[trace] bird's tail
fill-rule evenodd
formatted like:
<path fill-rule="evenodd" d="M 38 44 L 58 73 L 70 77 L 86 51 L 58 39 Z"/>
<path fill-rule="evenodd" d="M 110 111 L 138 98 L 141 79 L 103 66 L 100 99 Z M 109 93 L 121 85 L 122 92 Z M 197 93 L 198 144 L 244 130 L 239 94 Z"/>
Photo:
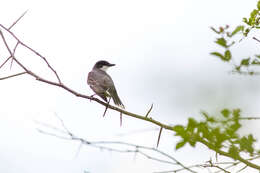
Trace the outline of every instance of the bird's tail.
<path fill-rule="evenodd" d="M 115 88 L 112 88 L 108 91 L 113 100 L 115 104 L 116 105 L 117 105 L 122 108 L 124 109 L 125 108 L 119 97 Z"/>

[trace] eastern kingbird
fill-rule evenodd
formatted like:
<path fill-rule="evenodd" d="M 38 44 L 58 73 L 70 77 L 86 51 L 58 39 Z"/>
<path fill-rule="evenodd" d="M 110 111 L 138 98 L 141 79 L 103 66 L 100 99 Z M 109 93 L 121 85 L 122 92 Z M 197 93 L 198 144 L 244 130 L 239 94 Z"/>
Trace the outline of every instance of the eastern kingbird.
<path fill-rule="evenodd" d="M 123 108 L 124 108 L 124 106 L 120 99 L 118 95 L 112 79 L 106 72 L 106 70 L 110 67 L 115 66 L 115 64 L 110 64 L 109 62 L 102 60 L 97 62 L 96 63 L 92 69 L 92 71 L 88 73 L 88 77 L 87 82 L 91 89 L 106 102 L 107 102 L 107 97 L 112 97 L 113 100 L 115 104 Z"/>

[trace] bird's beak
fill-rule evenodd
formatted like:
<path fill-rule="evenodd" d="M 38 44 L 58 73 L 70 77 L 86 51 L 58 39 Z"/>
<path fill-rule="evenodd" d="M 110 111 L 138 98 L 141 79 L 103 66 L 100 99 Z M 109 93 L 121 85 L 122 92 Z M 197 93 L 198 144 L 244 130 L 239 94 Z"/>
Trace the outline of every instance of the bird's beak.
<path fill-rule="evenodd" d="M 109 67 L 115 66 L 117 64 L 109 64 Z"/>

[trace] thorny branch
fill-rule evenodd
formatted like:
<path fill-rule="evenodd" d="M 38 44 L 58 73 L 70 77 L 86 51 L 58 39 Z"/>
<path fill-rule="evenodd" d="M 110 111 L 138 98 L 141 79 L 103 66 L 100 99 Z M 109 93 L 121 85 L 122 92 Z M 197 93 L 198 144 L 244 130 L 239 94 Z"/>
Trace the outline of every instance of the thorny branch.
<path fill-rule="evenodd" d="M 20 67 L 24 69 L 25 72 L 35 78 L 36 80 L 52 85 L 62 88 L 67 91 L 76 96 L 79 97 L 87 99 L 92 100 L 108 108 L 116 111 L 125 115 L 129 116 L 149 122 L 154 124 L 164 129 L 166 129 L 172 131 L 173 126 L 165 124 L 153 119 L 153 118 L 147 116 L 151 111 L 153 107 L 153 104 L 148 111 L 145 116 L 133 113 L 109 104 L 100 100 L 97 98 L 85 95 L 78 92 L 70 88 L 62 83 L 59 76 L 52 66 L 49 63 L 46 58 L 35 50 L 24 43 L 12 32 L 1 24 L 0 23 L 0 28 L 2 28 L 10 34 L 17 42 L 16 48 L 19 45 L 21 45 L 33 52 L 38 56 L 44 60 L 44 61 L 51 70 L 55 75 L 58 81 L 59 82 L 49 80 L 42 77 L 31 71 L 26 67 L 22 64 L 22 62 L 15 57 L 15 51 L 12 52 L 8 44 L 7 43 L 5 38 L 3 34 L 0 29 L 0 34 L 4 43 L 10 54 L 10 58 L 9 56 L 6 61 L 8 61 L 11 57 Z M 247 118 L 242 118 L 245 119 L 255 119 L 258 117 L 249 117 Z M 2 64 L 1 67 L 3 66 Z"/>
<path fill-rule="evenodd" d="M 162 151 L 157 148 L 138 145 L 119 141 L 89 141 L 86 139 L 79 137 L 70 131 L 66 126 L 62 119 L 56 115 L 62 127 L 62 129 L 45 123 L 37 122 L 36 123 L 44 127 L 47 130 L 37 129 L 40 133 L 47 135 L 56 137 L 60 139 L 76 141 L 80 142 L 79 148 L 76 154 L 78 155 L 82 146 L 85 145 L 107 151 L 122 153 L 132 153 L 139 154 L 145 157 L 150 160 L 156 161 L 160 163 L 169 164 L 174 166 L 178 166 L 182 167 L 174 170 L 154 172 L 155 173 L 175 173 L 183 171 L 196 172 L 192 169 L 199 168 L 215 168 L 219 170 L 214 172 L 215 173 L 223 172 L 228 173 L 232 172 L 227 170 L 242 163 L 238 161 L 222 162 L 217 162 L 219 161 L 214 162 L 211 160 L 204 162 L 206 163 L 192 165 L 190 166 L 186 166 L 172 156 Z M 160 155 L 160 157 L 155 157 L 151 155 L 151 152 L 154 152 Z M 238 172 L 244 170 L 249 166 L 244 165 Z M 248 159 L 248 161 L 258 159 L 260 156 L 259 156 Z M 128 149 L 118 149 L 118 146 L 123 147 L 128 147 Z"/>
<path fill-rule="evenodd" d="M 74 90 L 63 84 L 58 74 L 55 70 L 50 64 L 45 57 L 35 50 L 20 40 L 11 30 L 20 19 L 24 16 L 26 12 L 25 11 L 10 27 L 6 27 L 0 23 L 0 34 L 3 42 L 10 55 L 0 66 L 0 70 L 10 59 L 12 60 L 11 65 L 13 61 L 25 71 L 20 73 L 19 73 L 5 77 L 0 78 L 3 79 L 8 79 L 12 77 L 16 77 L 23 74 L 27 74 L 39 81 L 45 83 L 59 87 L 65 90 L 78 97 L 86 99 L 92 100 L 102 105 L 107 109 L 111 109 L 116 111 L 120 113 L 120 121 L 123 114 L 128 116 L 149 122 L 155 125 L 160 127 L 160 131 L 164 129 L 168 130 L 173 131 L 173 126 L 166 124 L 160 122 L 148 116 L 153 108 L 153 104 L 148 111 L 144 116 L 127 111 L 111 105 L 100 100 L 96 98 L 86 95 L 80 93 Z M 29 50 L 42 59 L 55 76 L 57 81 L 48 80 L 40 76 L 32 71 L 27 67 L 16 57 L 15 52 L 18 46 L 21 46 Z M 77 137 L 72 134 L 69 134 L 69 131 L 67 130 L 64 132 L 70 135 L 71 138 L 66 138 L 62 136 L 57 136 L 57 135 L 39 130 L 41 132 L 50 135 L 65 139 L 76 140 L 80 141 L 84 144 L 90 145 L 100 148 L 116 151 L 116 149 L 107 148 L 103 146 L 99 146 L 103 142 L 91 142 Z M 2 31 L 3 30 L 12 37 L 16 40 L 16 44 L 12 51 Z M 260 166 L 254 164 L 245 159 L 239 158 L 238 160 L 253 168 L 260 169 Z M 205 145 L 209 148 L 215 151 L 224 156 L 231 157 L 226 153 L 221 151 L 217 151 L 206 142 L 202 140 L 201 143 Z M 136 152 L 139 148 L 154 150 L 159 151 L 159 150 L 147 147 L 139 146 L 134 150 L 127 152 Z M 173 158 L 172 158 L 177 164 L 182 165 L 183 168 L 192 172 L 193 171 L 183 165 Z M 243 117 L 242 120 L 260 119 L 257 117 Z M 131 146 L 135 146 L 137 145 L 123 143 L 121 142 L 116 142 L 117 144 L 121 144 Z M 158 145 L 160 138 L 158 138 Z M 165 153 L 160 153 L 164 155 Z"/>
<path fill-rule="evenodd" d="M 62 127 L 62 129 L 59 128 L 51 125 L 39 122 L 35 122 L 38 124 L 49 130 L 47 131 L 38 128 L 37 130 L 41 133 L 47 135 L 56 137 L 65 140 L 69 140 L 76 141 L 80 142 L 80 145 L 79 151 L 82 145 L 85 145 L 103 150 L 116 152 L 123 153 L 131 153 L 140 154 L 147 158 L 148 159 L 162 163 L 169 164 L 177 166 L 181 166 L 182 168 L 183 169 L 193 173 L 197 173 L 184 165 L 172 156 L 156 148 L 152 147 L 143 146 L 129 143 L 118 141 L 89 141 L 86 139 L 77 136 L 68 129 L 62 119 L 56 115 Z M 164 158 L 155 157 L 147 153 L 147 151 L 154 152 L 158 154 Z M 118 145 L 122 147 L 128 147 L 131 149 L 118 149 L 118 147 L 109 147 L 112 145 Z M 77 156 L 79 152 L 78 150 L 77 152 Z M 51 131 L 53 132 L 48 132 Z"/>

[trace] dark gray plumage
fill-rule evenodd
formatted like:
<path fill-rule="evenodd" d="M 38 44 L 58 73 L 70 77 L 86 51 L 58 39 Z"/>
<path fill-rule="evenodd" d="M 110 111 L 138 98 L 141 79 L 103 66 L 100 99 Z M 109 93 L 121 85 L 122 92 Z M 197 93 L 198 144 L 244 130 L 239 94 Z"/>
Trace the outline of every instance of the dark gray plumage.
<path fill-rule="evenodd" d="M 91 89 L 99 96 L 105 101 L 107 102 L 107 97 L 110 96 L 111 96 L 115 104 L 123 108 L 124 108 L 124 106 L 120 99 L 118 95 L 112 79 L 106 72 L 106 70 L 110 67 L 114 66 L 116 64 L 110 64 L 109 62 L 101 60 L 102 61 L 98 61 L 94 66 L 91 72 L 89 72 L 87 82 Z"/>

